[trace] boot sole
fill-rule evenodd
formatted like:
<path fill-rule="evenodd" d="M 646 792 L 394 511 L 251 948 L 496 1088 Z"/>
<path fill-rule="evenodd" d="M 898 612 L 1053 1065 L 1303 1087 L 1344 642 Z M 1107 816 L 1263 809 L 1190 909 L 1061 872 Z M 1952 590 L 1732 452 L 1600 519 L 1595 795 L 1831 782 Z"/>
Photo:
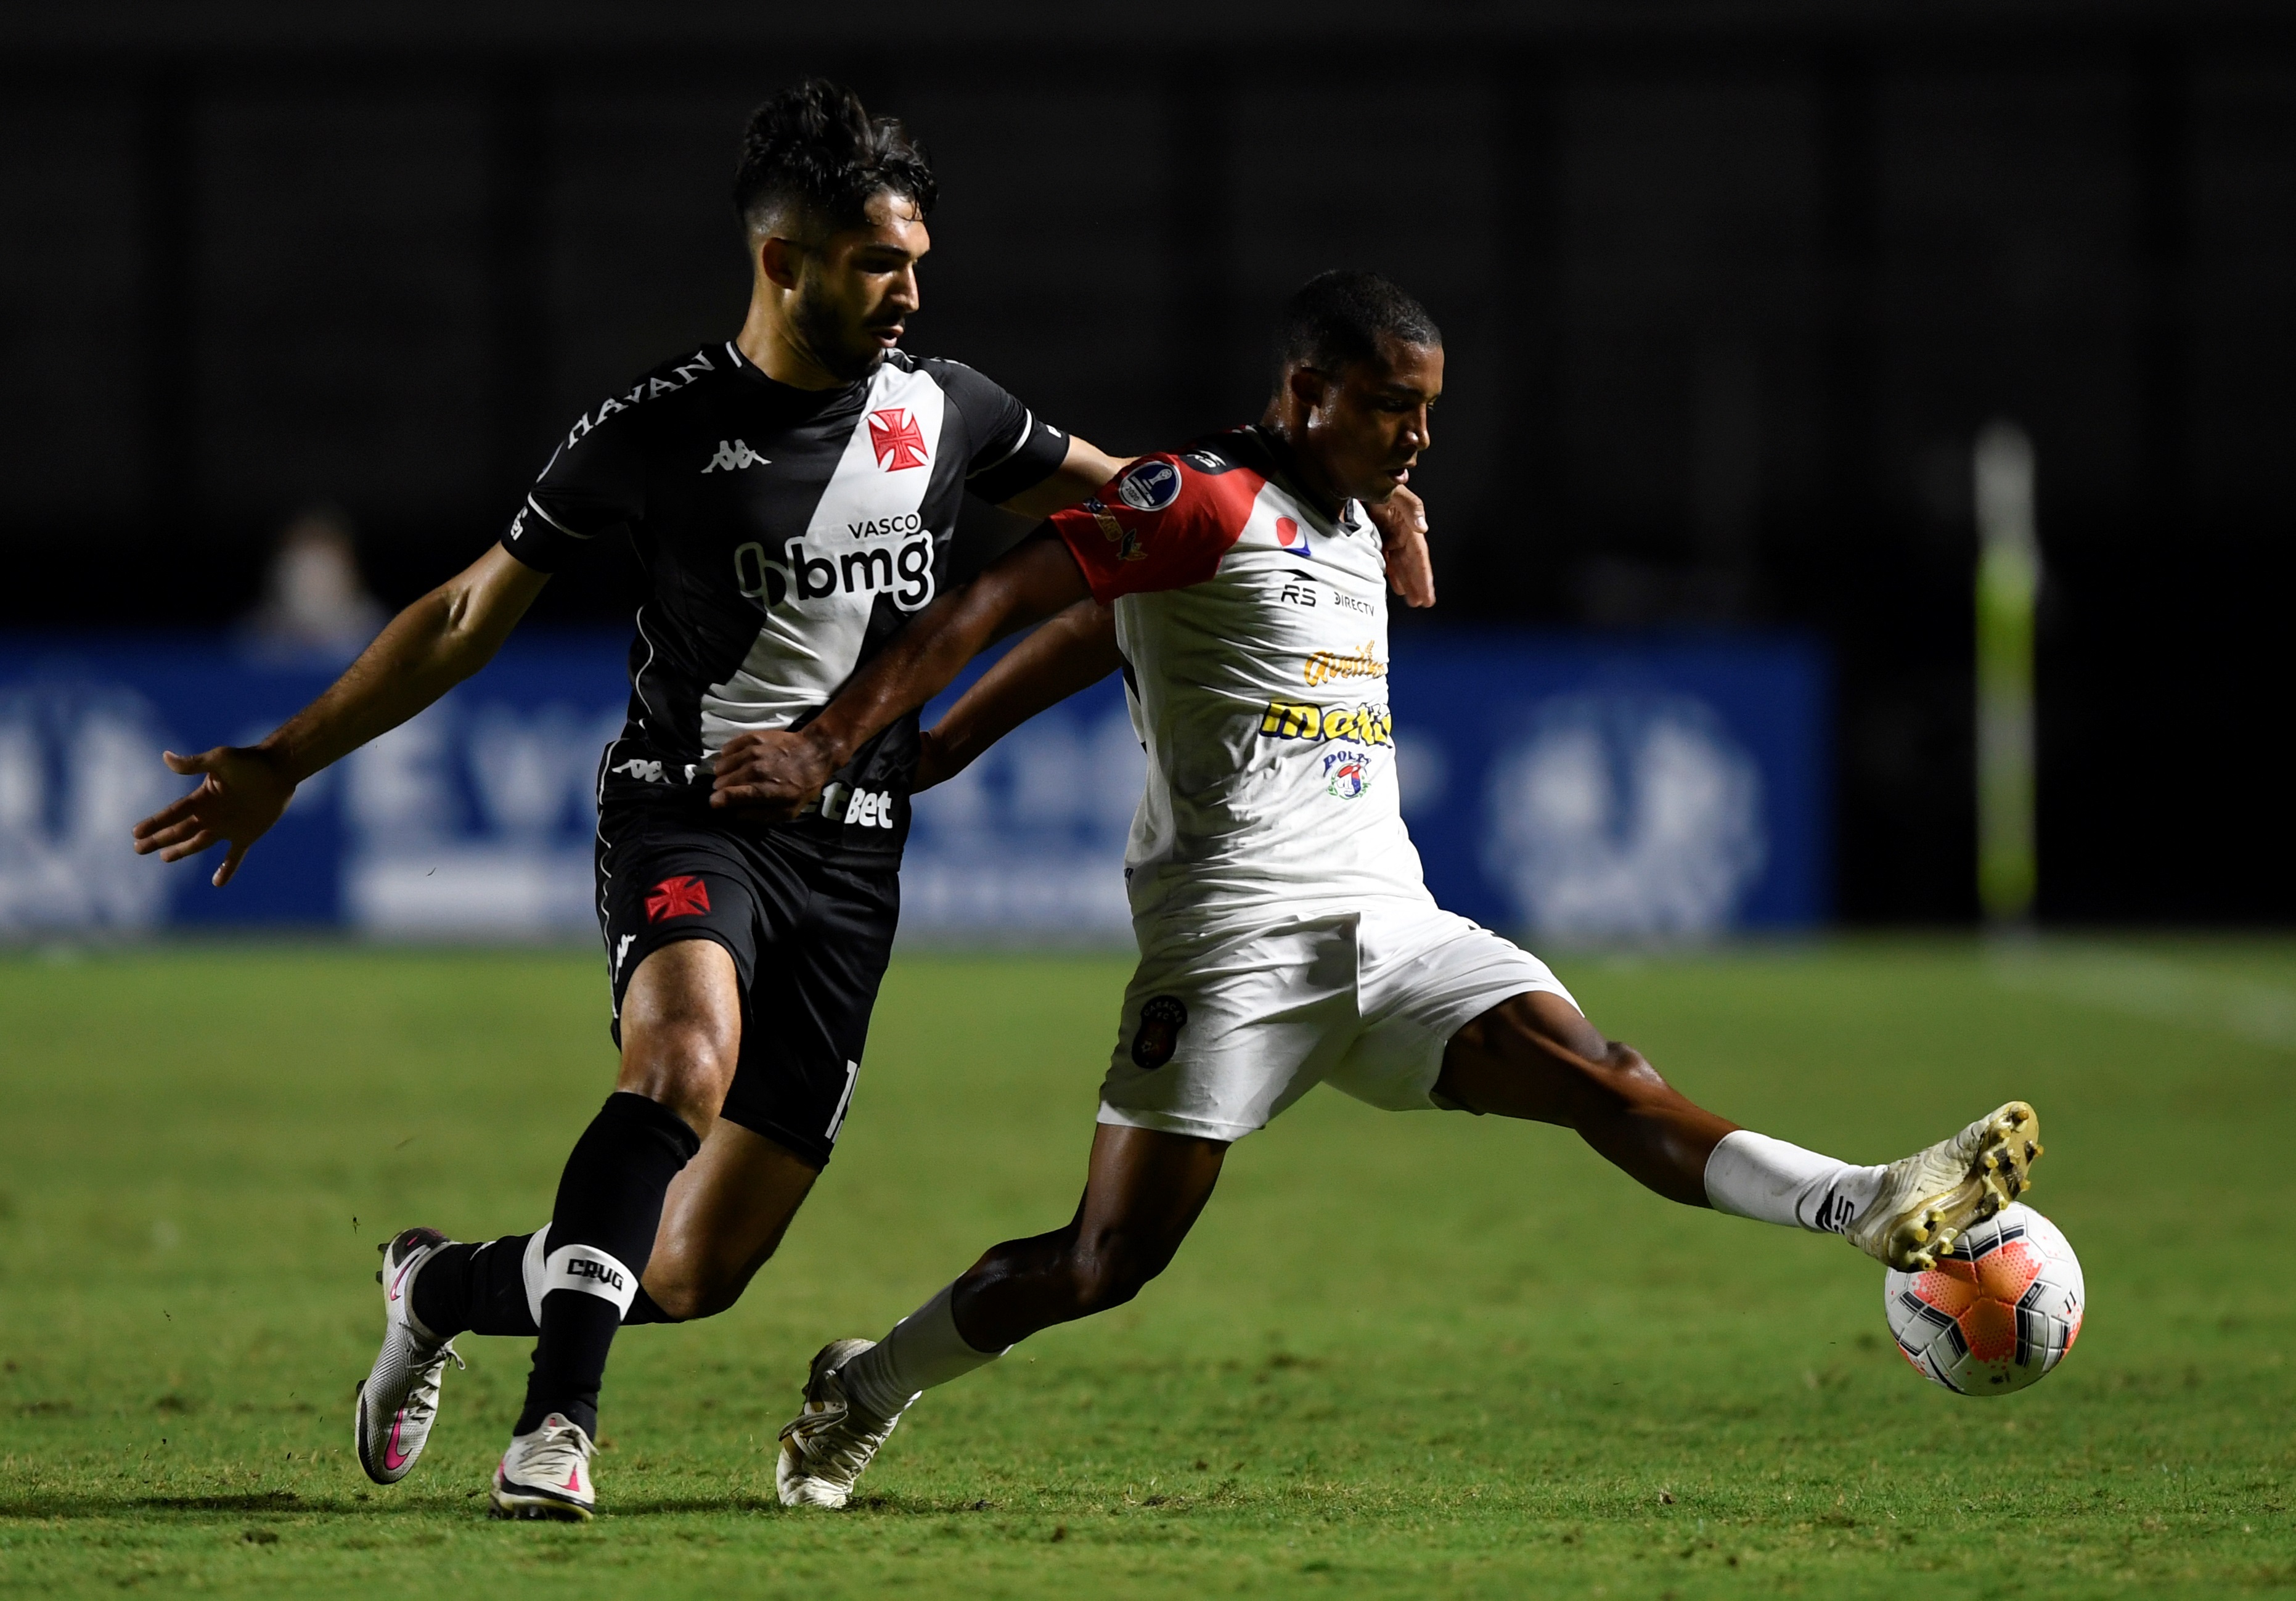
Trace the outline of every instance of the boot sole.
<path fill-rule="evenodd" d="M 2030 1189 L 2030 1166 L 2043 1154 L 2038 1114 L 2029 1104 L 2013 1100 L 1988 1118 L 1986 1137 L 1965 1178 L 1958 1185 L 1913 1207 L 1892 1226 L 1887 1239 L 1887 1260 L 1902 1272 L 1928 1271 L 1972 1223 L 1992 1218 Z"/>

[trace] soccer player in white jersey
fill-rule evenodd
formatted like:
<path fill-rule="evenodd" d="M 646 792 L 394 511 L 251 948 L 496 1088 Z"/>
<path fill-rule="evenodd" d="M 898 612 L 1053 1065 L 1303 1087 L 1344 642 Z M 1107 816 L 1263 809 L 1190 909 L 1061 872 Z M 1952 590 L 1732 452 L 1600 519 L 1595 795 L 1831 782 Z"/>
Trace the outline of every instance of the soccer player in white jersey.
<path fill-rule="evenodd" d="M 1120 666 L 1149 770 L 1125 861 L 1141 961 L 1125 998 L 1080 1206 L 1064 1227 L 996 1246 L 877 1342 L 836 1340 L 814 1359 L 803 1411 L 783 1430 L 778 1482 L 785 1503 L 835 1507 L 918 1394 L 987 1363 L 1035 1331 L 1126 1302 L 1168 1263 L 1212 1192 L 1226 1149 L 1324 1081 L 1383 1109 L 1456 1109 L 1564 1125 L 1647 1187 L 1685 1203 L 1838 1235 L 1893 1266 L 1927 1265 L 1960 1231 L 2017 1197 L 2040 1150 L 2034 1110 L 2014 1100 L 1933 1147 L 1886 1166 L 1855 1166 L 1736 1127 L 1673 1090 L 1639 1054 L 1596 1031 L 1543 962 L 1431 900 L 1397 804 L 1383 587 L 1380 542 L 1362 511 L 1402 487 L 1429 437 L 1445 358 L 1434 323 L 1402 290 L 1369 274 L 1329 273 L 1308 283 L 1287 308 L 1275 390 L 1262 423 L 1133 463 L 1085 505 L 1061 513 L 972 585 L 928 609 L 803 730 L 754 735 L 718 778 L 728 797 L 792 808 L 807 803 L 859 743 L 941 688 L 980 647 L 1016 626 L 1054 618 L 983 677 L 927 741 L 923 776 L 944 776 L 1034 711 Z"/>

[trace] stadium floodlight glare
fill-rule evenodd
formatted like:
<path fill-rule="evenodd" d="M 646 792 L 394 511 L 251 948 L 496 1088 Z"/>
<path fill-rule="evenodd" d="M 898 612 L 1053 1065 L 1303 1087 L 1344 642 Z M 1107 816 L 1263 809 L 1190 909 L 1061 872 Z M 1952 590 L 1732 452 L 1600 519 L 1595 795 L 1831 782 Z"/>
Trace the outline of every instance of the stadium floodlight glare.
<path fill-rule="evenodd" d="M 2041 572 L 2034 512 L 2034 459 L 2030 438 L 2014 423 L 1996 420 L 1979 433 L 1972 454 L 1975 507 L 1980 546 L 1975 581 L 1978 886 L 1984 914 L 1995 924 L 2020 924 L 2030 916 L 2037 884 L 2034 683 L 2035 612 Z"/>

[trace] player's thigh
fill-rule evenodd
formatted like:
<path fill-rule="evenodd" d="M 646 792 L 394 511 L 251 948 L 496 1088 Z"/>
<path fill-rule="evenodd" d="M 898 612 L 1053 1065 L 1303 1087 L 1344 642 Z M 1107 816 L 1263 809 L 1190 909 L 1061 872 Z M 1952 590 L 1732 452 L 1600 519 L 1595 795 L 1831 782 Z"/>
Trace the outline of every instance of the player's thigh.
<path fill-rule="evenodd" d="M 747 1002 L 752 1025 L 744 1034 L 736 1071 L 719 1113 L 818 1170 L 827 1164 L 845 1128 L 859 1083 L 874 1003 L 890 958 L 898 912 L 898 879 L 893 866 L 862 869 L 806 863 L 802 899 L 767 909 Z"/>
<path fill-rule="evenodd" d="M 708 1316 L 731 1305 L 759 1268 L 771 1258 L 818 1175 L 818 1169 L 773 1141 L 730 1121 L 720 1119 L 669 1190 L 644 1281 L 649 1293 L 671 1316 L 681 1318 Z"/>
<path fill-rule="evenodd" d="M 1102 1087 L 1101 1123 L 1227 1143 L 1259 1129 L 1319 1081 L 1343 1047 L 1355 1016 L 1356 956 L 1350 921 L 1333 921 L 1244 934 L 1150 939 L 1123 1001 L 1118 1041 Z"/>
<path fill-rule="evenodd" d="M 676 1071 L 676 1059 L 698 1052 L 709 1060 L 715 1096 L 722 1096 L 745 1019 L 744 997 L 754 973 L 760 901 L 777 891 L 739 843 L 665 807 L 611 807 L 602 815 L 597 861 L 598 906 L 609 965 L 615 1042 L 623 1049 L 626 1076 L 642 1080 Z"/>
<path fill-rule="evenodd" d="M 1331 1083 L 1357 1098 L 1386 1110 L 1494 1110 L 1456 1092 L 1455 1064 L 1465 1057 L 1479 1060 L 1484 1019 L 1514 1007 L 1586 1026 L 1571 997 L 1544 963 L 1511 942 L 1461 916 L 1431 907 L 1367 910 L 1363 921 L 1362 1024 L 1344 1057 L 1330 1075 Z"/>

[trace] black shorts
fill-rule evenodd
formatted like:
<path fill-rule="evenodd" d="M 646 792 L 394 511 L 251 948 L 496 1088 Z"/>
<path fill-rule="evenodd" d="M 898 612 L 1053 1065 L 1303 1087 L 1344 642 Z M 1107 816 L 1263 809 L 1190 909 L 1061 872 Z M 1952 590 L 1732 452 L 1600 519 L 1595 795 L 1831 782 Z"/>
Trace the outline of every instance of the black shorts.
<path fill-rule="evenodd" d="M 898 910 L 898 863 L 837 863 L 783 837 L 718 825 L 704 808 L 660 803 L 618 803 L 611 796 L 602 811 L 595 858 L 601 920 L 611 978 L 616 1044 L 625 989 L 639 964 L 654 949 L 684 939 L 708 939 L 725 948 L 734 961 L 744 1001 L 738 1066 L 719 1115 L 775 1142 L 816 1168 L 826 1165 L 854 1094 L 871 1014 L 892 946 Z"/>

